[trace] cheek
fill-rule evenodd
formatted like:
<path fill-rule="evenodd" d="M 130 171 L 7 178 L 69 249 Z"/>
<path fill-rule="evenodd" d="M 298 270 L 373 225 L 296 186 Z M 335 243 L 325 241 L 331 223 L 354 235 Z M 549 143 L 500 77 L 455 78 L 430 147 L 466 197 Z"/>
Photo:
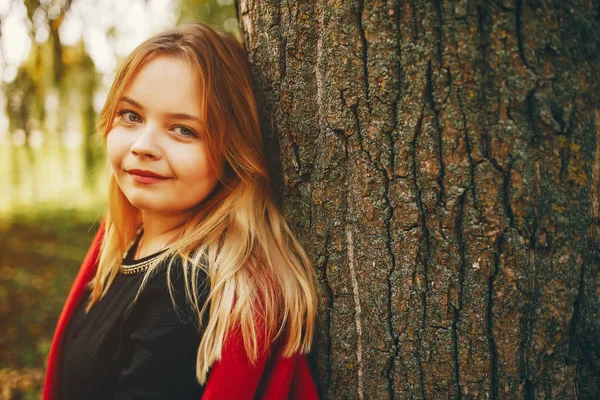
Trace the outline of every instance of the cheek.
<path fill-rule="evenodd" d="M 185 160 L 187 162 L 180 162 L 178 166 L 179 168 L 179 176 L 186 185 L 195 192 L 201 192 L 210 191 L 216 182 L 217 178 L 213 170 L 207 157 L 194 157 L 193 159 Z"/>
<path fill-rule="evenodd" d="M 179 172 L 179 177 L 186 177 L 186 180 L 197 180 L 199 179 L 203 181 L 213 175 L 208 156 L 208 153 L 204 145 L 198 145 L 193 148 L 179 148 L 175 151 L 170 152 L 171 156 L 171 164 L 176 171 Z"/>
<path fill-rule="evenodd" d="M 211 175 L 212 177 L 212 172 L 208 163 L 209 162 L 203 162 L 201 163 L 196 160 L 190 160 L 191 162 L 187 163 L 181 162 L 178 167 L 178 175 L 183 178 L 189 184 L 193 184 L 206 181 Z"/>
<path fill-rule="evenodd" d="M 115 168 L 119 166 L 124 155 L 126 147 L 122 140 L 121 136 L 117 130 L 113 129 L 108 133 L 106 140 L 106 148 L 107 158 L 112 167 Z"/>

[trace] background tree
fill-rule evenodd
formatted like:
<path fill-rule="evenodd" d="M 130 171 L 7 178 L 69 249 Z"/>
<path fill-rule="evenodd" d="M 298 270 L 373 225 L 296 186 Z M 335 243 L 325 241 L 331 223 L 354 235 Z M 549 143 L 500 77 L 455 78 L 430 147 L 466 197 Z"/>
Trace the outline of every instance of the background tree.
<path fill-rule="evenodd" d="M 315 360 L 323 395 L 330 399 L 487 398 L 594 398 L 600 394 L 600 100 L 600 29 L 600 2 L 587 0 L 443 1 L 433 0 L 284 2 L 240 0 L 237 5 L 243 39 L 253 66 L 267 147 L 286 213 L 315 261 L 321 279 L 323 304 Z"/>

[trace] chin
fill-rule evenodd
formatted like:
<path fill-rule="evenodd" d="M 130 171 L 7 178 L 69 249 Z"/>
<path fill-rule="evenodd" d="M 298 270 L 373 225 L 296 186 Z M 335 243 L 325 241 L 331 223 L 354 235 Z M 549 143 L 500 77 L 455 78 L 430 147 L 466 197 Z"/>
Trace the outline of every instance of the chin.
<path fill-rule="evenodd" d="M 156 196 L 153 198 L 149 198 L 146 196 L 133 196 L 128 198 L 129 202 L 136 208 L 139 210 L 153 213 L 159 215 L 177 215 L 183 211 L 179 209 L 174 209 L 172 206 L 172 202 L 162 201 L 164 202 L 157 201 Z"/>
<path fill-rule="evenodd" d="M 156 198 L 152 199 L 148 198 L 146 195 L 142 196 L 138 195 L 126 195 L 129 202 L 135 207 L 141 210 L 154 211 L 161 208 L 159 204 L 156 203 Z"/>

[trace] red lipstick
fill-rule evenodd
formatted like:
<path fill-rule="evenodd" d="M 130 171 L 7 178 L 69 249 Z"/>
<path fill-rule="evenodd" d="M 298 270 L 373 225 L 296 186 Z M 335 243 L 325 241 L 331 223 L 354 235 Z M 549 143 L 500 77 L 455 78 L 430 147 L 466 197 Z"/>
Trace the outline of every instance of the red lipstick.
<path fill-rule="evenodd" d="M 150 171 L 144 170 L 135 169 L 127 170 L 127 171 L 132 177 L 136 182 L 144 184 L 151 184 L 160 182 L 166 180 L 168 178 Z"/>

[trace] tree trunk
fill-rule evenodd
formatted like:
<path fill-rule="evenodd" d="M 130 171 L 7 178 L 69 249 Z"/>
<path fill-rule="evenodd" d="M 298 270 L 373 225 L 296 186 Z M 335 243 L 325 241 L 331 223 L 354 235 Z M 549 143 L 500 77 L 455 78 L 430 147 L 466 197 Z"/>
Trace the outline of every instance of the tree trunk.
<path fill-rule="evenodd" d="M 333 399 L 434 399 L 438 398 L 545 399 L 595 398 L 600 395 L 600 271 L 600 3 L 596 0 L 476 0 L 316 1 L 239 0 L 237 5 L 242 37 L 253 67 L 267 153 L 288 220 L 313 259 L 322 287 L 322 306 L 314 357 L 322 397 Z"/>

